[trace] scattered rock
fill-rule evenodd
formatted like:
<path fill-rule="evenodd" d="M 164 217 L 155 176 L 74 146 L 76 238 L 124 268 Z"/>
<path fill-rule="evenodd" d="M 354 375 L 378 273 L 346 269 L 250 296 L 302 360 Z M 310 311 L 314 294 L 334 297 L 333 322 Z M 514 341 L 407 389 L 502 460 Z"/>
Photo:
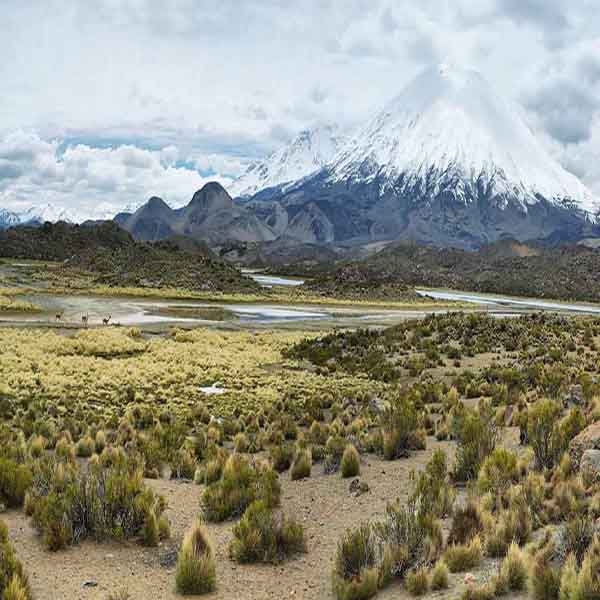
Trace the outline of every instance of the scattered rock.
<path fill-rule="evenodd" d="M 366 482 L 362 481 L 358 478 L 354 478 L 350 483 L 349 488 L 350 493 L 354 496 L 357 497 L 369 491 L 369 486 Z"/>
<path fill-rule="evenodd" d="M 595 449 L 600 449 L 600 421 L 597 421 L 580 432 L 570 443 L 569 452 L 575 467 L 579 469 L 580 462 L 583 455 L 586 450 Z"/>
<path fill-rule="evenodd" d="M 584 405 L 583 387 L 579 384 L 573 384 L 570 388 L 567 394 L 563 400 L 565 407 L 580 406 Z"/>
<path fill-rule="evenodd" d="M 471 585 L 475 583 L 477 581 L 476 580 L 475 576 L 471 573 L 466 573 L 464 577 L 464 583 L 467 585 Z"/>
<path fill-rule="evenodd" d="M 588 449 L 582 455 L 580 463 L 580 470 L 583 480 L 586 485 L 591 485 L 600 481 L 600 450 L 596 449 Z"/>

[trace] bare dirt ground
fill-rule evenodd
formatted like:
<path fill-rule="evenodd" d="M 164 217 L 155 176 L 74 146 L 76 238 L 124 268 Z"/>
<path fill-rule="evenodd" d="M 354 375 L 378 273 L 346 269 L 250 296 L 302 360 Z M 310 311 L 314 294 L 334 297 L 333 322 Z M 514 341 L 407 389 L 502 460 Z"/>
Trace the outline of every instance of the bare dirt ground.
<path fill-rule="evenodd" d="M 340 474 L 322 475 L 322 465 L 315 465 L 310 479 L 291 481 L 286 473 L 282 477 L 282 509 L 303 523 L 308 545 L 308 553 L 279 565 L 239 565 L 229 559 L 228 548 L 234 522 L 208 526 L 217 554 L 218 590 L 208 598 L 227 600 L 258 600 L 280 598 L 331 599 L 331 569 L 337 543 L 346 528 L 353 527 L 360 521 L 382 516 L 387 503 L 397 498 L 405 499 L 410 489 L 409 478 L 411 470 L 421 470 L 436 447 L 442 447 L 452 456 L 452 444 L 429 439 L 428 450 L 418 452 L 406 459 L 389 462 L 373 456 L 363 457 L 361 479 L 369 483 L 370 491 L 358 497 L 353 497 L 349 491 L 350 480 L 341 478 Z M 169 503 L 167 514 L 171 522 L 172 539 L 155 549 L 143 548 L 132 543 L 99 543 L 87 541 L 59 553 L 52 553 L 44 549 L 37 534 L 21 511 L 10 511 L 2 516 L 7 524 L 18 555 L 27 570 L 36 600 L 106 600 L 109 593 L 119 589 L 127 589 L 134 600 L 178 598 L 174 588 L 174 564 L 171 560 L 185 531 L 199 514 L 200 499 L 203 487 L 190 483 L 162 480 L 148 480 L 148 484 L 165 495 Z M 400 587 L 394 586 L 377 597 L 394 598 L 406 594 Z"/>

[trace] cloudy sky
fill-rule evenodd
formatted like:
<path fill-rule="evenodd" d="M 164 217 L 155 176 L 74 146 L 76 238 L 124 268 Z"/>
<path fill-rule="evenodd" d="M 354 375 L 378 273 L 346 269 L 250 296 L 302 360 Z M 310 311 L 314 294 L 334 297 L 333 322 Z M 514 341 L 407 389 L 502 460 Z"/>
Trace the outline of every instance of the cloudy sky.
<path fill-rule="evenodd" d="M 524 108 L 529 123 L 555 156 L 600 196 L 600 15 L 596 0 L 256 0 L 0 0 L 2 55 L 0 62 L 0 207 L 16 210 L 47 203 L 76 210 L 79 214 L 101 216 L 156 194 L 173 204 L 182 204 L 207 180 L 216 179 L 227 185 L 252 160 L 265 155 L 303 128 L 323 121 L 355 126 L 397 93 L 419 70 L 436 62 L 450 62 L 478 69 Z"/>

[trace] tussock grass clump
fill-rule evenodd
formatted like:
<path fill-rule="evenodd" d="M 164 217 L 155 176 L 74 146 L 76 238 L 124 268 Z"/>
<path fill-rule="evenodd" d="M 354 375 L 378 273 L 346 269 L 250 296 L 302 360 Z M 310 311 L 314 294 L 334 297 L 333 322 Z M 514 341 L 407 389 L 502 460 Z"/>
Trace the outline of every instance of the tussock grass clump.
<path fill-rule="evenodd" d="M 9 458 L 0 458 L 0 502 L 11 508 L 16 508 L 22 506 L 24 501 L 25 495 L 32 482 L 32 475 L 31 468 L 24 464 L 20 464 Z"/>
<path fill-rule="evenodd" d="M 423 470 L 416 479 L 413 500 L 419 502 L 421 512 L 425 514 L 430 514 L 435 517 L 443 518 L 451 512 L 455 497 L 455 492 L 448 479 L 448 472 L 447 468 L 446 455 L 442 449 L 436 449 L 431 459 Z"/>
<path fill-rule="evenodd" d="M 214 483 L 210 484 L 204 492 L 202 499 L 202 505 L 205 518 L 209 521 L 222 521 L 242 514 L 254 500 L 263 500 L 268 508 L 278 507 L 280 500 L 280 485 L 276 472 L 268 465 L 250 462 L 240 454 L 233 454 L 227 459 L 220 479 Z"/>
<path fill-rule="evenodd" d="M 447 589 L 449 585 L 449 570 L 446 564 L 443 560 L 439 560 L 436 564 L 432 570 L 431 575 L 431 589 L 435 591 Z"/>
<path fill-rule="evenodd" d="M 91 457 L 95 450 L 95 443 L 94 439 L 90 435 L 86 435 L 77 442 L 76 449 L 76 455 L 81 458 L 87 458 Z"/>
<path fill-rule="evenodd" d="M 27 578 L 21 563 L 17 558 L 13 548 L 8 537 L 8 529 L 5 523 L 0 520 L 0 598 L 12 600 L 30 600 L 31 596 Z"/>
<path fill-rule="evenodd" d="M 90 463 L 88 469 L 79 469 L 76 465 L 58 462 L 50 456 L 37 463 L 34 473 L 33 483 L 28 493 L 27 511 L 32 517 L 34 525 L 42 535 L 45 545 L 51 550 L 59 550 L 89 536 L 97 540 L 139 537 L 144 545 L 157 545 L 162 535 L 168 534 L 168 524 L 162 516 L 167 504 L 162 497 L 156 495 L 143 483 L 143 466 L 121 452 L 114 459 L 114 463 L 106 466 L 99 460 Z"/>
<path fill-rule="evenodd" d="M 491 454 L 484 460 L 479 473 L 477 482 L 478 490 L 482 493 L 491 493 L 497 503 L 504 497 L 507 491 L 511 486 L 519 481 L 520 475 L 517 454 L 504 448 L 495 448 Z"/>
<path fill-rule="evenodd" d="M 444 553 L 443 558 L 449 569 L 453 573 L 462 572 L 476 567 L 482 561 L 483 553 L 482 543 L 479 536 L 475 536 L 468 544 L 457 544 L 447 547 Z"/>
<path fill-rule="evenodd" d="M 482 403 L 478 410 L 463 409 L 457 412 L 455 420 L 455 435 L 458 445 L 456 453 L 456 461 L 453 472 L 453 477 L 456 481 L 465 482 L 477 478 L 482 464 L 495 448 L 498 436 L 498 428 L 495 422 L 493 408 L 487 403 Z"/>
<path fill-rule="evenodd" d="M 292 463 L 295 454 L 294 445 L 291 443 L 283 443 L 271 447 L 269 452 L 272 465 L 275 470 L 279 473 L 281 473 L 289 469 Z"/>
<path fill-rule="evenodd" d="M 374 530 L 370 524 L 364 523 L 354 530 L 347 530 L 342 539 L 338 542 L 333 573 L 333 590 L 338 600 L 366 600 L 373 597 L 378 592 L 380 578 L 378 542 Z"/>
<path fill-rule="evenodd" d="M 302 448 L 297 450 L 295 457 L 291 466 L 290 474 L 291 480 L 297 480 L 310 477 L 312 466 L 312 454 L 309 448 Z"/>
<path fill-rule="evenodd" d="M 386 407 L 381 417 L 381 423 L 383 443 L 383 450 L 384 458 L 391 460 L 408 456 L 411 450 L 421 446 L 417 439 L 417 432 L 419 425 L 419 419 L 417 410 L 414 404 L 409 398 L 402 396 L 395 396 Z"/>
<path fill-rule="evenodd" d="M 560 581 L 559 600 L 575 600 L 577 591 L 578 583 L 577 561 L 574 554 L 570 554 L 567 558 L 563 566 Z"/>
<path fill-rule="evenodd" d="M 177 592 L 184 595 L 199 595 L 213 591 L 216 587 L 216 571 L 215 558 L 212 544 L 202 523 L 198 520 L 186 534 L 178 554 L 175 579 Z"/>
<path fill-rule="evenodd" d="M 484 525 L 482 519 L 481 512 L 477 503 L 473 500 L 469 500 L 464 506 L 455 508 L 448 540 L 448 545 L 460 544 L 464 544 L 468 542 L 483 530 Z"/>
<path fill-rule="evenodd" d="M 538 552 L 532 559 L 532 566 L 529 579 L 529 589 L 531 597 L 535 600 L 558 600 L 561 582 L 561 576 L 560 569 L 551 563 L 551 554 L 550 549 L 546 548 Z"/>
<path fill-rule="evenodd" d="M 426 568 L 418 568 L 418 569 L 409 571 L 405 581 L 406 587 L 410 594 L 414 596 L 421 596 L 429 590 L 429 577 Z"/>
<path fill-rule="evenodd" d="M 522 591 L 526 589 L 528 574 L 528 568 L 525 556 L 517 544 L 512 542 L 504 559 L 500 567 L 499 579 L 502 583 L 502 586 L 511 591 Z"/>
<path fill-rule="evenodd" d="M 306 545 L 303 528 L 300 524 L 281 515 L 275 515 L 271 508 L 267 507 L 264 501 L 258 500 L 253 502 L 246 510 L 240 522 L 233 529 L 234 538 L 231 543 L 229 549 L 231 557 L 238 562 L 247 563 L 261 562 L 268 563 L 277 563 L 289 556 L 306 551 Z"/>
<path fill-rule="evenodd" d="M 345 448 L 341 463 L 341 473 L 344 478 L 354 477 L 360 474 L 360 457 L 355 445 L 349 444 Z"/>
<path fill-rule="evenodd" d="M 478 586 L 470 585 L 465 589 L 461 596 L 461 600 L 492 600 L 496 597 L 496 593 L 495 586 L 489 582 Z"/>
<path fill-rule="evenodd" d="M 588 550 L 582 563 L 580 571 L 578 575 L 576 586 L 570 600 L 594 600 L 600 597 L 600 540 L 596 540 Z"/>

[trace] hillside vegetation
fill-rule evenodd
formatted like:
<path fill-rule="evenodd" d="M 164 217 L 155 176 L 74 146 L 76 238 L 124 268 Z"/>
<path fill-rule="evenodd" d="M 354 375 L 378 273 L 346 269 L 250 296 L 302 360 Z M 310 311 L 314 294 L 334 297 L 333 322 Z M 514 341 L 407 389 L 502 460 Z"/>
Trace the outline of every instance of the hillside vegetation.
<path fill-rule="evenodd" d="M 600 270 L 600 250 L 580 246 L 568 246 L 550 249 L 533 247 L 510 240 L 488 246 L 477 252 L 470 252 L 458 249 L 440 248 L 403 243 L 391 246 L 363 261 L 339 265 L 334 272 L 318 276 L 309 286 L 315 290 L 326 290 L 330 293 L 358 294 L 365 293 L 386 295 L 394 292 L 395 288 L 405 286 L 441 287 L 465 290 L 547 298 L 596 302 L 600 302 L 600 286 L 597 281 Z"/>
<path fill-rule="evenodd" d="M 71 225 L 66 223 L 46 224 L 40 227 L 17 227 L 0 232 L 0 257 L 33 260 L 54 261 L 62 264 L 50 268 L 50 275 L 64 285 L 75 278 L 81 280 L 82 276 L 92 285 L 105 285 L 117 287 L 176 288 L 198 291 L 207 290 L 237 292 L 250 292 L 258 290 L 259 286 L 252 280 L 243 276 L 237 268 L 219 259 L 203 244 L 182 238 L 157 243 L 139 242 L 115 223 L 108 222 L 90 226 Z"/>

